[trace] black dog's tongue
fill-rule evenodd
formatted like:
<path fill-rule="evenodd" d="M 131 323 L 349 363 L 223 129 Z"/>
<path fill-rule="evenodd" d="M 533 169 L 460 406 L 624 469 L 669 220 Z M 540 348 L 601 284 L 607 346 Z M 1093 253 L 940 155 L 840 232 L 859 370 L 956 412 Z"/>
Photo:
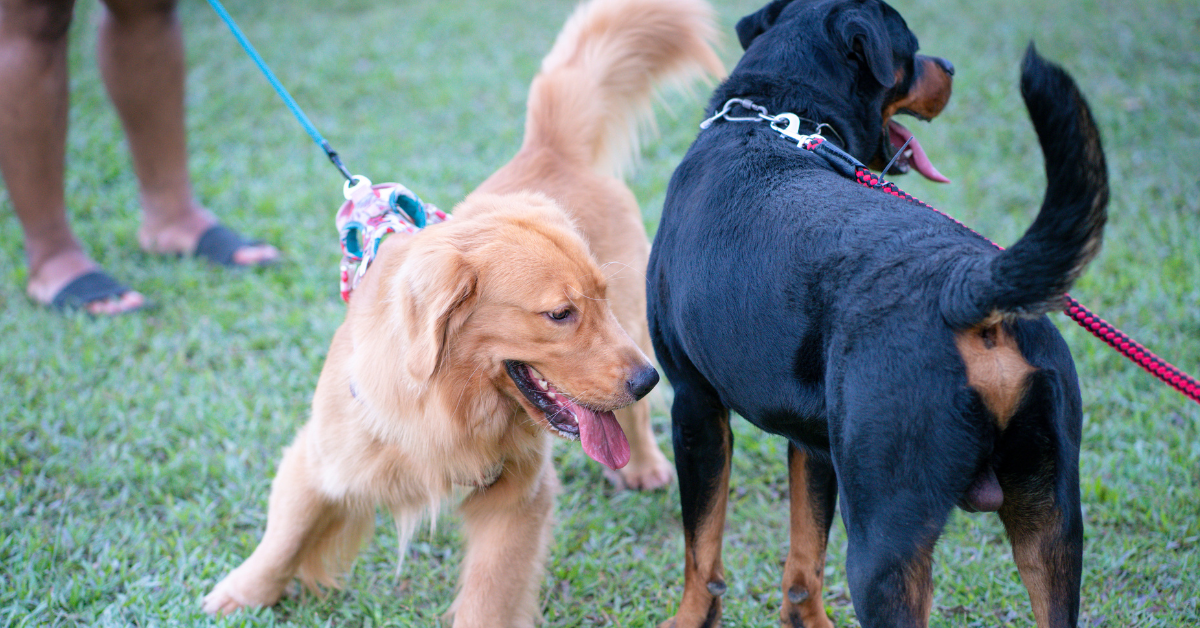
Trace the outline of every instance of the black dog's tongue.
<path fill-rule="evenodd" d="M 898 150 L 907 142 L 909 142 L 906 150 L 911 150 L 911 157 L 907 158 L 900 156 L 911 166 L 928 179 L 942 183 L 950 183 L 949 179 L 942 175 L 931 162 L 916 137 L 902 125 L 890 119 L 888 123 L 889 138 L 893 146 Z"/>

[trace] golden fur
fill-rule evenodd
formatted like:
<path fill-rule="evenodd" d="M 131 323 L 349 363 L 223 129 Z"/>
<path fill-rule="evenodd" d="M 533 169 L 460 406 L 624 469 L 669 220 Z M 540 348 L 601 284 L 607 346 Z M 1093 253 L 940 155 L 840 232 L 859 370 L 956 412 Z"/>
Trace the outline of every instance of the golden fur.
<path fill-rule="evenodd" d="M 575 11 L 531 87 L 525 142 L 517 156 L 457 206 L 452 219 L 411 236 L 392 235 L 352 297 L 345 321 L 335 334 L 315 392 L 311 417 L 285 453 L 272 486 L 266 531 L 254 553 L 213 588 L 203 608 L 213 614 L 275 603 L 295 576 L 310 588 L 337 585 L 372 528 L 376 507 L 382 503 L 395 516 L 403 547 L 419 523 L 462 485 L 468 493 L 459 506 L 468 542 L 457 597 L 450 609 L 455 626 L 532 626 L 539 614 L 537 600 L 558 480 L 549 458 L 551 423 L 522 393 L 505 367 L 511 361 L 528 365 L 576 403 L 602 412 L 626 407 L 638 400 L 629 383 L 650 367 L 643 278 L 649 249 L 633 195 L 615 175 L 628 156 L 655 83 L 723 68 L 707 43 L 713 35 L 711 9 L 701 0 L 595 0 Z M 670 468 L 653 441 L 645 401 L 618 417 L 631 442 L 631 461 L 621 475 L 626 485 L 659 486 L 670 480 Z M 569 312 L 562 322 L 550 316 Z"/>

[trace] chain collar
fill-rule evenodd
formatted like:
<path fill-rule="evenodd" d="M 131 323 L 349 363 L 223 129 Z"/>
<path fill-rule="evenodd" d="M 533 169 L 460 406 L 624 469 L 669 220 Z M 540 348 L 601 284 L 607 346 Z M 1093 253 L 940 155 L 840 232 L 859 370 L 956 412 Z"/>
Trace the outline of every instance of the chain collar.
<path fill-rule="evenodd" d="M 721 109 L 700 124 L 701 130 L 706 129 L 719 119 L 736 122 L 749 122 L 766 121 L 770 123 L 770 128 L 787 139 L 795 141 L 799 147 L 825 138 L 821 134 L 821 129 L 826 129 L 845 146 L 845 141 L 833 127 L 826 123 L 818 123 L 789 112 L 772 116 L 765 107 L 761 106 L 746 98 L 732 98 L 727 100 Z M 755 116 L 734 116 L 729 113 L 736 106 L 755 112 Z M 799 131 L 801 121 L 815 126 L 813 134 L 802 135 Z"/>

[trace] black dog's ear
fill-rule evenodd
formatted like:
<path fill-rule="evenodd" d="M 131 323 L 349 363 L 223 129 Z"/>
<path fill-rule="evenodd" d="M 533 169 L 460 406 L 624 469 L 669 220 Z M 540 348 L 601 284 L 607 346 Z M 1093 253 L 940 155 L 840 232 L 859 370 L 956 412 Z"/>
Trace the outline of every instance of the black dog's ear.
<path fill-rule="evenodd" d="M 891 43 L 888 33 L 854 12 L 843 12 L 838 16 L 835 28 L 847 50 L 865 62 L 870 69 L 875 79 L 885 88 L 891 88 L 896 81 L 891 50 Z"/>
<path fill-rule="evenodd" d="M 758 11 L 742 18 L 735 27 L 741 45 L 745 51 L 754 39 L 773 26 L 782 10 L 794 0 L 774 0 Z"/>

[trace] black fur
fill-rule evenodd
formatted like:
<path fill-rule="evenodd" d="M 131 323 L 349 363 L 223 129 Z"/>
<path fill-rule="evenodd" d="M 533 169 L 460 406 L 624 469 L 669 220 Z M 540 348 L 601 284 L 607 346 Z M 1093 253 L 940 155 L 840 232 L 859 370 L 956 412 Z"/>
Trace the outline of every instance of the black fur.
<path fill-rule="evenodd" d="M 1017 546 L 1037 542 L 1056 548 L 1037 568 L 1048 575 L 1051 626 L 1074 626 L 1078 608 L 1082 527 L 1079 508 L 1078 463 L 1081 405 L 1076 374 L 1066 345 L 1044 313 L 1054 306 L 1099 248 L 1107 198 L 1106 170 L 1099 136 L 1083 97 L 1065 71 L 1042 60 L 1030 46 L 1022 71 L 1021 89 L 1045 154 L 1048 186 L 1040 213 L 1024 237 L 1004 253 L 941 214 L 856 183 L 832 171 L 823 159 L 782 139 L 764 123 L 718 121 L 700 134 L 671 179 L 648 270 L 648 313 L 656 354 L 675 390 L 672 424 L 687 539 L 710 516 L 718 472 L 725 467 L 726 409 L 832 463 L 849 538 L 848 576 L 858 618 L 864 627 L 922 625 L 922 611 L 912 607 L 915 573 L 953 508 L 984 469 L 992 468 L 1005 496 L 999 513 Z M 877 156 L 883 106 L 911 75 L 891 87 L 879 78 L 878 66 L 911 70 L 918 43 L 898 14 L 879 0 L 776 1 L 737 24 L 745 56 L 709 102 L 714 110 L 731 97 L 748 97 L 773 113 L 790 112 L 835 125 L 846 151 L 865 162 Z M 955 335 L 987 321 L 1015 339 L 1023 359 L 1034 368 L 1016 411 L 1004 428 L 970 386 Z M 886 64 L 874 59 L 876 43 L 885 47 Z"/>
<path fill-rule="evenodd" d="M 1040 140 L 1045 159 L 1048 184 L 1039 216 L 1024 236 L 1008 250 L 991 260 L 963 260 L 960 282 L 948 284 L 943 300 L 944 315 L 950 324 L 959 327 L 970 325 L 993 311 L 1023 315 L 1037 315 L 1061 307 L 1061 297 L 1099 250 L 1108 199 L 1106 165 L 1099 137 L 1095 131 L 1089 107 L 1067 73 L 1041 59 L 1031 43 L 1024 61 L 1020 88 Z"/>

